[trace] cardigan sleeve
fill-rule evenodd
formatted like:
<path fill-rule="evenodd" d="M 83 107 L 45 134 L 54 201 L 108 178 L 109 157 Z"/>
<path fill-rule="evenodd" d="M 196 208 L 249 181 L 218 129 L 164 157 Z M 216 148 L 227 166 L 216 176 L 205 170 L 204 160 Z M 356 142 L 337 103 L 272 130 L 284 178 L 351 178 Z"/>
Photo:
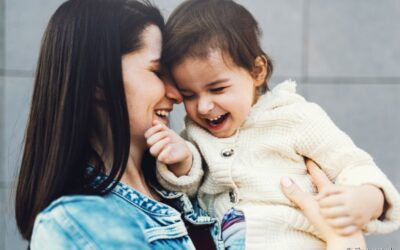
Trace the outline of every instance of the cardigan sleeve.
<path fill-rule="evenodd" d="M 173 191 L 183 192 L 190 196 L 194 196 L 199 188 L 204 172 L 202 166 L 202 159 L 199 152 L 195 146 L 191 142 L 187 141 L 186 142 L 189 148 L 192 153 L 192 165 L 190 170 L 187 175 L 182 176 L 178 177 L 171 171 L 169 169 L 166 164 L 157 161 L 156 174 L 158 180 L 162 187 L 168 190 Z M 185 130 L 181 134 L 185 139 Z"/>
<path fill-rule="evenodd" d="M 355 145 L 349 136 L 339 129 L 322 109 L 316 104 L 310 103 L 297 104 L 298 116 L 300 120 L 300 124 L 295 143 L 296 151 L 300 154 L 313 160 L 318 163 L 331 180 L 340 185 L 354 185 L 371 184 L 378 187 L 383 191 L 388 208 L 384 213 L 384 217 L 379 219 L 370 221 L 364 228 L 366 233 L 387 233 L 392 232 L 398 229 L 400 225 L 400 197 L 398 192 L 394 186 L 382 171 L 378 168 L 370 155 Z"/>

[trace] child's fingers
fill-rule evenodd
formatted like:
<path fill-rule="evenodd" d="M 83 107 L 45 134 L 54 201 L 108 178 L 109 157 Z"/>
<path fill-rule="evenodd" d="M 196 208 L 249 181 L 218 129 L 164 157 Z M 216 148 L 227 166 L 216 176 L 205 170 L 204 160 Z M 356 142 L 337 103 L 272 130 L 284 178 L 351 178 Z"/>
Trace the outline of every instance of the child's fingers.
<path fill-rule="evenodd" d="M 171 164 L 172 162 L 170 160 L 171 157 L 170 156 L 172 148 L 171 145 L 167 145 L 160 153 L 158 156 L 158 160 L 166 164 Z"/>
<path fill-rule="evenodd" d="M 167 137 L 168 137 L 169 133 L 168 131 L 160 131 L 156 133 L 147 138 L 147 140 L 146 140 L 148 145 L 151 146 L 161 140 Z"/>
<path fill-rule="evenodd" d="M 157 124 L 166 125 L 164 123 L 158 120 L 153 120 L 152 123 L 154 125 L 159 125 Z"/>
<path fill-rule="evenodd" d="M 320 208 L 320 213 L 327 219 L 339 217 L 343 217 L 348 216 L 347 209 L 343 206 L 337 206 L 333 207 L 325 208 Z"/>
<path fill-rule="evenodd" d="M 351 217 L 347 216 L 343 217 L 340 217 L 329 219 L 327 221 L 331 226 L 337 229 L 342 229 L 346 227 L 353 226 L 355 226 L 354 221 Z"/>
<path fill-rule="evenodd" d="M 328 196 L 336 194 L 339 194 L 343 192 L 343 187 L 342 187 L 338 185 L 333 185 L 326 187 L 321 190 L 320 191 L 315 197 L 316 200 L 318 201 Z"/>
<path fill-rule="evenodd" d="M 158 132 L 162 130 L 166 130 L 167 128 L 168 127 L 161 123 L 159 124 L 157 124 L 148 129 L 144 134 L 145 138 L 148 138 L 153 135 L 153 134 Z"/>
<path fill-rule="evenodd" d="M 319 204 L 321 208 L 326 208 L 331 207 L 344 205 L 344 199 L 342 195 L 340 194 L 334 194 L 332 195 L 326 196 L 318 200 Z"/>
<path fill-rule="evenodd" d="M 353 225 L 352 226 L 344 227 L 346 228 L 335 229 L 335 232 L 340 235 L 345 236 L 349 236 L 357 232 L 358 230 L 359 232 L 359 228 Z"/>
<path fill-rule="evenodd" d="M 165 138 L 159 141 L 150 147 L 149 152 L 150 150 L 150 154 L 158 158 L 159 155 L 165 146 L 170 142 L 170 138 L 168 137 Z"/>

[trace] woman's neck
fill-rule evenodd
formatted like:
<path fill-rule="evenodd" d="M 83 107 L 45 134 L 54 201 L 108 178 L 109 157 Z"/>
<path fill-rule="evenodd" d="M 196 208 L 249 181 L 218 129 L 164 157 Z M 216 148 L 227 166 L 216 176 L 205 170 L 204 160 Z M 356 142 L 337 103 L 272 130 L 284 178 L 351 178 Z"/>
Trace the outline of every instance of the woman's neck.
<path fill-rule="evenodd" d="M 130 152 L 128 160 L 126 169 L 121 179 L 121 182 L 135 189 L 141 193 L 155 200 L 161 200 L 157 193 L 153 191 L 151 187 L 147 183 L 145 177 L 141 168 L 142 156 L 145 151 L 138 148 L 131 144 Z"/>
<path fill-rule="evenodd" d="M 147 183 L 141 168 L 142 156 L 145 149 L 140 148 L 142 147 L 134 146 L 138 143 L 131 143 L 129 155 L 127 165 L 123 175 L 120 181 L 125 184 L 135 189 L 141 193 L 155 200 L 161 200 L 157 193 L 155 193 Z M 113 154 L 110 147 L 105 148 L 101 145 L 112 145 L 112 141 L 102 138 L 99 136 L 91 136 L 91 144 L 94 149 L 100 156 L 105 166 L 106 175 L 110 173 L 113 162 L 112 158 Z"/>

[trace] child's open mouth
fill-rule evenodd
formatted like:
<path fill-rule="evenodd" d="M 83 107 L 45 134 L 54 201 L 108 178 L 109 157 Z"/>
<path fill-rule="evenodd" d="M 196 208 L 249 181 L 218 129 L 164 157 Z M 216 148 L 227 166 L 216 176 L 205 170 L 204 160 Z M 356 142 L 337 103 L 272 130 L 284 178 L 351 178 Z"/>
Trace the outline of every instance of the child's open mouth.
<path fill-rule="evenodd" d="M 224 122 L 227 118 L 229 115 L 229 113 L 225 113 L 225 114 L 219 116 L 212 119 L 205 119 L 208 125 L 213 128 L 218 128 L 222 126 Z"/>

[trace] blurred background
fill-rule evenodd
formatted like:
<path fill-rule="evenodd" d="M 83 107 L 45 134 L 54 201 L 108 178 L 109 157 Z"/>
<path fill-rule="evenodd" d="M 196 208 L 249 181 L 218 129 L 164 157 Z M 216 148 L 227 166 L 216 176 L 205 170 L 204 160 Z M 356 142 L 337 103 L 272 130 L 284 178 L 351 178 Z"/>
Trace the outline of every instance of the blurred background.
<path fill-rule="evenodd" d="M 400 30 L 400 0 L 391 0 L 240 0 L 239 2 L 253 13 L 263 29 L 263 48 L 274 59 L 275 69 L 270 85 L 274 85 L 288 78 L 298 81 L 298 90 L 309 100 L 319 103 L 328 113 L 339 127 L 349 134 L 356 144 L 371 154 L 396 187 L 400 190 Z M 26 249 L 27 243 L 21 240 L 15 224 L 13 212 L 13 191 L 22 147 L 22 143 L 33 84 L 33 78 L 42 34 L 51 15 L 63 1 L 59 0 L 0 0 L 0 249 Z M 367 237 L 369 248 L 400 249 L 400 231 L 388 235 Z M 178 0 L 153 0 L 166 16 L 182 1 Z M 172 116 L 172 127 L 176 130 L 180 130 L 183 124 L 184 108 L 178 105 Z"/>

